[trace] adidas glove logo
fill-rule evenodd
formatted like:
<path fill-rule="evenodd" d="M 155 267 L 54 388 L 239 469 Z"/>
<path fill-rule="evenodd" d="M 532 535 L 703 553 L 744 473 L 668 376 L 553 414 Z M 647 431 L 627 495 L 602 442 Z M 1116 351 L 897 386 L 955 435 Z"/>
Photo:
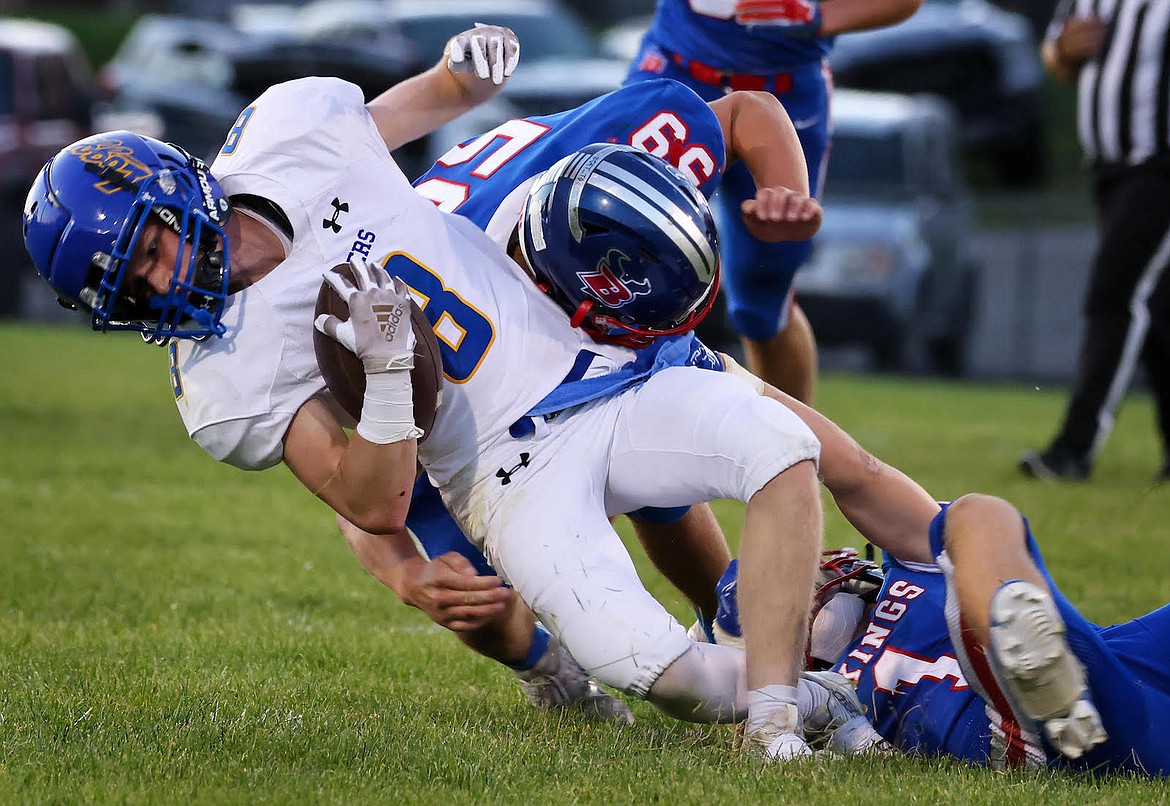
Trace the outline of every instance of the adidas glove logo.
<path fill-rule="evenodd" d="M 403 315 L 403 305 L 374 304 L 372 308 L 379 328 L 388 342 L 393 342 Z"/>

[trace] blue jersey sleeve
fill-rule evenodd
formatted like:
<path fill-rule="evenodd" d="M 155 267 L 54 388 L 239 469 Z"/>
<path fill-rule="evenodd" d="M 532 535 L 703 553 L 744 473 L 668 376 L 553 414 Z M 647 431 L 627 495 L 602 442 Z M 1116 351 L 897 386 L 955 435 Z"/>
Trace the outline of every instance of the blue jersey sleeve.
<path fill-rule="evenodd" d="M 431 169 L 414 183 L 416 188 L 446 211 L 463 215 L 484 229 L 510 194 L 562 158 L 590 144 L 604 142 L 632 145 L 667 160 L 690 178 L 708 198 L 714 193 L 725 166 L 726 147 L 720 122 L 708 104 L 686 86 L 667 78 L 626 86 L 567 111 L 547 116 L 511 120 L 446 152 Z"/>

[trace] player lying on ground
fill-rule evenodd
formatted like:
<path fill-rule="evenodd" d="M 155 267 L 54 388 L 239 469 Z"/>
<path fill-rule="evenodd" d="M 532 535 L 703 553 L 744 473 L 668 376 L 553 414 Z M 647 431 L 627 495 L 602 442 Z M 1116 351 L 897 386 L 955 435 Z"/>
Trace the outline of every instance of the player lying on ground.
<path fill-rule="evenodd" d="M 814 619 L 811 655 L 855 682 L 872 724 L 898 749 L 916 755 L 948 755 L 999 768 L 1052 767 L 1170 776 L 1170 746 L 1164 735 L 1170 707 L 1170 604 L 1126 623 L 1104 628 L 1088 622 L 1063 595 L 1052 581 L 1026 519 L 1007 500 L 973 493 L 940 508 L 925 535 L 935 562 L 914 562 L 887 551 L 880 579 L 872 566 L 841 553 L 832 559 L 827 602 Z M 716 639 L 734 645 L 739 628 L 735 608 L 735 563 L 720 582 L 720 609 L 715 628 Z"/>
<path fill-rule="evenodd" d="M 472 224 L 440 212 L 414 192 L 388 154 L 404 130 L 436 117 L 404 115 L 377 100 L 366 106 L 357 87 L 332 79 L 306 79 L 275 86 L 244 110 L 210 171 L 177 150 L 127 133 L 95 136 L 64 150 L 42 171 L 25 207 L 25 238 L 39 271 L 101 329 L 133 329 L 171 343 L 173 384 L 188 430 L 211 455 L 245 469 L 262 469 L 284 461 L 302 483 L 349 521 L 370 532 L 392 536 L 378 548 L 389 553 L 404 530 L 417 457 L 441 490 L 449 510 L 564 646 L 603 681 L 648 700 L 668 712 L 704 721 L 748 717 L 748 734 L 770 760 L 806 753 L 796 691 L 820 536 L 816 438 L 791 412 L 732 377 L 686 366 L 690 342 L 665 337 L 698 321 L 718 273 L 713 223 L 703 198 L 655 158 L 616 168 L 637 180 L 629 193 L 669 199 L 663 223 L 695 236 L 687 250 L 694 297 L 640 327 L 660 348 L 648 358 L 584 332 Z M 724 497 L 747 502 L 742 550 L 757 583 L 746 578 L 741 598 L 747 637 L 747 654 L 694 642 L 642 586 L 607 516 L 648 506 L 666 507 Z M 312 350 L 312 308 L 323 273 L 355 252 L 376 257 L 394 276 L 373 267 L 344 290 L 351 313 L 348 326 L 322 326 L 348 338 L 366 371 L 366 395 L 355 433 L 347 437 L 324 391 Z M 378 311 L 399 317 L 408 302 L 408 281 L 447 348 L 442 360 L 448 378 L 433 430 L 420 446 L 410 402 L 411 331 L 378 326 Z M 602 379 L 570 401 L 553 393 L 585 351 Z"/>

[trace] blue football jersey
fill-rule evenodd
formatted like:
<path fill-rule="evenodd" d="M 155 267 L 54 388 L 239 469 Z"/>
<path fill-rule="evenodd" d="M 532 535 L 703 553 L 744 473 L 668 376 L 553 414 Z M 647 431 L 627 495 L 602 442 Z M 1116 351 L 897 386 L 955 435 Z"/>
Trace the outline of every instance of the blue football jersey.
<path fill-rule="evenodd" d="M 942 573 L 933 565 L 904 564 L 887 555 L 883 564 L 885 579 L 866 632 L 849 646 L 833 669 L 858 683 L 858 696 L 878 731 L 904 751 L 928 755 L 947 754 L 986 764 L 990 740 L 990 724 L 981 698 L 969 687 L 957 661 L 944 614 L 946 584 Z"/>
<path fill-rule="evenodd" d="M 726 147 L 720 123 L 711 107 L 689 88 L 673 80 L 661 79 L 623 87 L 570 110 L 552 115 L 513 120 L 453 148 L 414 183 L 417 190 L 444 210 L 467 217 L 498 240 L 502 240 L 492 226 L 493 218 L 504 217 L 503 226 L 510 230 L 516 223 L 529 182 L 566 155 L 593 143 L 606 142 L 632 145 L 668 160 L 690 178 L 708 198 L 714 192 L 725 167 Z"/>
<path fill-rule="evenodd" d="M 833 37 L 801 38 L 790 36 L 781 26 L 739 25 L 730 15 L 733 3 L 713 3 L 709 0 L 659 0 L 646 41 L 683 56 L 729 72 L 764 75 L 787 71 L 799 66 L 819 63 L 832 47 Z M 696 7 L 709 12 L 702 14 Z"/>

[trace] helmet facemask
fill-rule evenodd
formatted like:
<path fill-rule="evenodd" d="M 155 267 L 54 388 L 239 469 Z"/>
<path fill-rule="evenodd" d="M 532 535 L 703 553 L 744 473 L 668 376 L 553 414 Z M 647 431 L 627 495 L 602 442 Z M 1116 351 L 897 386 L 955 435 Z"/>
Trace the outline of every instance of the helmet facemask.
<path fill-rule="evenodd" d="M 201 339 L 227 331 L 220 321 L 227 299 L 230 246 L 225 228 L 231 206 L 205 163 L 175 146 L 129 132 L 109 132 L 86 138 L 62 150 L 42 170 L 29 193 L 24 210 L 24 240 L 38 272 L 57 293 L 62 304 L 90 314 L 94 330 L 135 330 L 148 341 L 163 343 L 173 337 Z M 166 291 L 150 290 L 129 275 L 133 258 L 148 227 L 160 225 L 174 232 L 179 244 Z"/>
<path fill-rule="evenodd" d="M 229 236 L 197 205 L 189 204 L 182 209 L 160 200 L 158 190 L 173 198 L 177 184 L 186 184 L 189 199 L 198 199 L 198 189 L 192 187 L 189 177 L 174 171 L 164 172 L 143 182 L 128 218 L 111 253 L 107 255 L 95 254 L 93 264 L 101 270 L 101 277 L 91 300 L 81 299 L 92 307 L 94 330 L 138 330 L 146 341 L 163 343 L 173 336 L 201 339 L 211 335 L 221 335 L 226 331 L 219 319 L 226 299 L 228 278 L 224 258 Z M 137 300 L 129 289 L 123 288 L 132 258 L 148 222 L 159 221 L 178 236 L 179 244 L 169 289 L 165 294 L 153 293 L 145 300 Z M 83 298 L 91 289 L 82 291 Z"/>

